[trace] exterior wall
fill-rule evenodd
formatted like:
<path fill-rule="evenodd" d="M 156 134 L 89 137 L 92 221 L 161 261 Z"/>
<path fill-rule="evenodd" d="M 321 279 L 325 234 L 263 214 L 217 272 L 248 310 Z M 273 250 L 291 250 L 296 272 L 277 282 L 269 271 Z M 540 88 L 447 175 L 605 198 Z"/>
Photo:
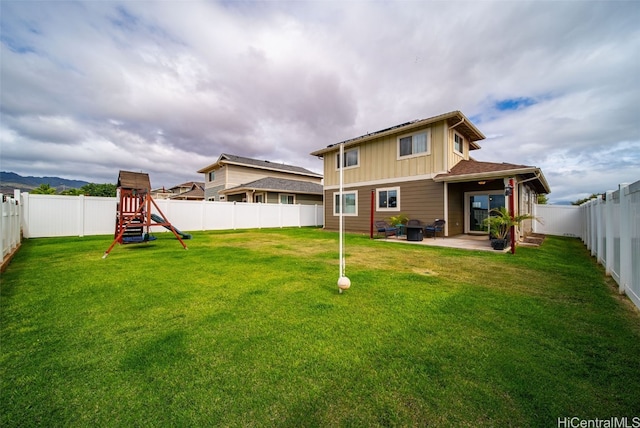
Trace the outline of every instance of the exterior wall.
<path fill-rule="evenodd" d="M 469 159 L 469 140 L 460 133 L 457 134 L 464 138 L 463 149 L 462 155 L 458 154 L 454 149 L 455 146 L 454 141 L 455 129 L 451 129 L 447 128 L 447 150 L 448 154 L 447 161 L 447 169 L 449 170 L 455 166 L 459 161 Z"/>
<path fill-rule="evenodd" d="M 320 184 L 322 179 L 314 177 L 275 171 L 254 168 L 236 165 L 227 165 L 228 170 L 226 184 L 227 188 L 249 183 L 256 180 L 268 177 L 297 180 L 301 181 L 312 182 Z"/>
<path fill-rule="evenodd" d="M 218 192 L 225 189 L 224 185 L 216 185 L 218 186 L 206 187 L 205 187 L 205 191 L 204 196 L 205 200 L 213 200 L 218 201 L 220 200 L 220 196 Z M 205 186 L 210 184 L 208 183 L 207 182 Z"/>
<path fill-rule="evenodd" d="M 460 183 L 452 183 L 447 185 L 448 209 L 447 227 L 449 236 L 457 235 L 464 233 L 464 185 Z"/>
<path fill-rule="evenodd" d="M 296 194 L 295 197 L 296 204 L 307 205 L 322 205 L 323 203 L 323 195 Z"/>
<path fill-rule="evenodd" d="M 359 146 L 359 167 L 344 168 L 344 184 L 384 180 L 391 182 L 402 177 L 431 178 L 439 173 L 445 172 L 444 165 L 444 142 L 445 126 L 442 122 L 424 127 L 417 128 L 409 132 L 403 131 L 366 142 Z M 430 154 L 398 160 L 398 137 L 404 135 L 418 132 L 426 129 L 430 129 Z M 324 174 L 326 187 L 339 185 L 339 172 L 337 168 L 337 156 L 340 148 L 336 146 L 336 151 L 324 155 Z"/>
<path fill-rule="evenodd" d="M 437 183 L 430 180 L 414 180 L 416 181 L 391 183 L 380 186 L 370 185 L 345 188 L 345 192 L 358 190 L 358 216 L 344 215 L 345 231 L 354 232 L 369 233 L 370 227 L 371 202 L 372 194 L 376 189 L 396 186 L 400 188 L 399 211 L 378 211 L 374 201 L 377 195 L 373 194 L 374 202 L 374 221 L 385 220 L 394 215 L 402 213 L 406 215 L 411 219 L 417 219 L 425 223 L 431 223 L 437 218 L 444 218 L 444 183 Z M 337 230 L 339 226 L 339 216 L 334 215 L 334 195 L 338 190 L 330 189 L 325 191 L 325 201 L 324 208 L 325 228 L 331 230 Z"/>
<path fill-rule="evenodd" d="M 281 192 L 268 192 L 267 197 L 267 203 L 274 204 L 280 204 L 280 194 L 289 194 L 294 195 L 294 204 L 309 205 L 320 205 L 323 203 L 323 199 L 322 195 L 297 194 L 293 193 Z"/>

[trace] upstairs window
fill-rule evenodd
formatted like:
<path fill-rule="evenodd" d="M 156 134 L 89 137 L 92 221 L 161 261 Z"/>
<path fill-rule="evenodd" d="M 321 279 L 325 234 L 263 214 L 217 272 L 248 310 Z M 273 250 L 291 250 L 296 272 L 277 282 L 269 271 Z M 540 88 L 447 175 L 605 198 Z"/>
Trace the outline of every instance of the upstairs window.
<path fill-rule="evenodd" d="M 208 174 L 208 180 L 209 182 L 213 182 L 215 179 L 215 173 L 214 171 L 210 171 Z"/>
<path fill-rule="evenodd" d="M 430 132 L 426 131 L 423 131 L 409 135 L 405 135 L 398 138 L 398 158 L 416 156 L 429 154 L 430 150 Z"/>
<path fill-rule="evenodd" d="M 460 154 L 463 154 L 464 146 L 464 140 L 462 136 L 457 133 L 454 133 L 454 150 Z"/>
<path fill-rule="evenodd" d="M 355 167 L 359 166 L 359 148 L 354 148 L 356 149 L 344 150 L 344 165 L 343 163 L 344 168 Z M 337 161 L 336 164 L 336 169 L 339 170 L 340 168 L 340 156 L 339 152 L 336 156 Z"/>

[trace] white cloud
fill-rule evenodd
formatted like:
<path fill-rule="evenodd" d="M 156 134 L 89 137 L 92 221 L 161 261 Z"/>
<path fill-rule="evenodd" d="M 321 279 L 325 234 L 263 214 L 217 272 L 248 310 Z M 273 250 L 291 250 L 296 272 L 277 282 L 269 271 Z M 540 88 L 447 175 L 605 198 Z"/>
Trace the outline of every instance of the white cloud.
<path fill-rule="evenodd" d="M 297 164 L 319 172 L 322 164 L 308 153 L 325 145 L 412 120 L 460 109 L 489 137 L 474 155 L 478 159 L 541 166 L 552 188 L 551 201 L 615 188 L 620 181 L 629 181 L 639 166 L 640 64 L 636 57 L 640 49 L 640 2 L 205 2 L 2 2 L 1 22 L 0 104 L 3 169 L 31 175 L 58 175 L 95 181 L 116 181 L 118 168 L 151 172 L 152 184 L 169 186 L 201 177 L 195 171 L 212 162 L 223 152 Z M 514 111 L 497 108 L 499 102 L 518 99 L 532 100 Z"/>

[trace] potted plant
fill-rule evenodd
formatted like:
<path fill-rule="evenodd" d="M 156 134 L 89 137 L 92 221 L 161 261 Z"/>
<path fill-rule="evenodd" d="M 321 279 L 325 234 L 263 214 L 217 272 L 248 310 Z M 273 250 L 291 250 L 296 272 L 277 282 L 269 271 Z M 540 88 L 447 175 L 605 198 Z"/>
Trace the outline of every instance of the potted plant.
<path fill-rule="evenodd" d="M 537 219 L 533 216 L 528 214 L 518 215 L 512 217 L 505 207 L 500 207 L 491 210 L 488 217 L 484 220 L 484 225 L 488 227 L 491 241 L 491 246 L 496 250 L 502 250 L 508 246 L 510 235 L 511 226 L 520 227 L 523 220 L 532 219 Z"/>
<path fill-rule="evenodd" d="M 390 217 L 389 219 L 389 223 L 394 226 L 398 226 L 400 225 L 405 226 L 407 223 L 409 219 L 405 214 L 400 213 L 398 214 Z"/>
<path fill-rule="evenodd" d="M 389 221 L 390 225 L 394 227 L 397 227 L 398 231 L 397 235 L 403 235 L 407 232 L 405 232 L 405 227 L 409 220 L 409 219 L 405 214 L 399 213 L 399 214 L 389 217 L 388 221 Z"/>

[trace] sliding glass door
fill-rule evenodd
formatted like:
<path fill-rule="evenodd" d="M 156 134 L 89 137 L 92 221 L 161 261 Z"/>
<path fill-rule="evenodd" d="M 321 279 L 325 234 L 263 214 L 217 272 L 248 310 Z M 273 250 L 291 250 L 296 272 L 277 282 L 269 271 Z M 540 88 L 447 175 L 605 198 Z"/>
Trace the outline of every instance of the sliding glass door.
<path fill-rule="evenodd" d="M 484 220 L 489 216 L 492 209 L 501 207 L 505 207 L 505 197 L 501 190 L 493 192 L 470 192 L 466 193 L 465 201 L 466 221 L 465 223 L 466 233 L 488 233 L 488 229 L 484 224 Z"/>

